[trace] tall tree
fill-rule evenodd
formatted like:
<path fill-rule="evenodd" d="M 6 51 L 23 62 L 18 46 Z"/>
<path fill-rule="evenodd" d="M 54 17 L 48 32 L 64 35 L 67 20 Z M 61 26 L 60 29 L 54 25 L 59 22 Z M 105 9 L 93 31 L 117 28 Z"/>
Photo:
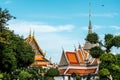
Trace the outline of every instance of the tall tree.
<path fill-rule="evenodd" d="M 112 41 L 113 46 L 114 46 L 118 48 L 120 47 L 120 35 L 116 36 L 115 36 Z"/>
<path fill-rule="evenodd" d="M 7 28 L 5 27 L 7 24 L 7 22 L 13 18 L 15 19 L 15 17 L 8 13 L 10 12 L 6 9 L 2 10 L 4 9 L 0 8 L 0 31 L 3 31 L 1 30 Z"/>
<path fill-rule="evenodd" d="M 111 51 L 112 50 L 110 50 L 112 46 L 113 46 L 112 41 L 114 37 L 112 34 L 106 34 L 104 38 L 105 41 L 104 44 L 105 42 L 104 46 L 106 49 L 106 51 L 107 53 Z"/>
<path fill-rule="evenodd" d="M 22 37 L 18 35 L 14 34 L 14 32 L 10 30 L 6 27 L 8 21 L 16 17 L 14 17 L 10 15 L 8 10 L 7 9 L 3 10 L 2 9 L 1 7 L 0 9 L 0 71 L 3 72 L 9 72 L 17 68 L 24 67 L 26 67 L 30 65 L 34 60 L 34 53 L 31 47 L 26 43 L 25 42 L 23 38 L 24 37 Z"/>
<path fill-rule="evenodd" d="M 105 52 L 100 48 L 102 47 L 96 46 L 90 49 L 90 54 L 91 54 L 93 58 L 98 58 Z"/>
<path fill-rule="evenodd" d="M 87 35 L 86 40 L 90 42 L 91 43 L 98 43 L 99 38 L 97 34 L 95 33 L 91 33 Z"/>
<path fill-rule="evenodd" d="M 101 61 L 99 69 L 100 69 L 99 73 L 100 77 L 99 75 L 100 79 L 104 80 L 103 78 L 107 78 L 105 80 L 108 80 L 112 78 L 114 80 L 119 80 L 120 78 L 119 73 L 120 75 L 120 66 L 115 62 L 117 61 L 116 56 L 110 53 L 106 53 L 108 54 L 102 54 L 102 56 L 100 58 Z M 106 71 L 103 70 L 106 69 Z M 109 72 L 109 74 L 106 73 Z M 107 75 L 106 76 L 106 74 L 107 74 Z"/>

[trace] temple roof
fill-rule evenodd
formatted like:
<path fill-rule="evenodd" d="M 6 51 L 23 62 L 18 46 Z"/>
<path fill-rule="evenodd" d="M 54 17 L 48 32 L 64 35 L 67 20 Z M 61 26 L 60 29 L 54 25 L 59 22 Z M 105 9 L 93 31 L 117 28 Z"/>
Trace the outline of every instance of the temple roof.
<path fill-rule="evenodd" d="M 59 66 L 59 70 L 61 74 L 70 74 L 74 72 L 78 74 L 84 74 L 95 73 L 97 71 L 98 65 L 97 67 L 98 62 L 96 61 L 99 61 L 95 58 L 92 58 L 92 57 L 87 51 L 83 50 L 84 49 L 80 47 L 80 48 L 75 51 L 72 52 L 68 51 L 64 51 L 62 54 Z"/>
<path fill-rule="evenodd" d="M 51 65 L 51 62 L 45 58 L 45 54 L 39 46 L 33 34 L 32 36 L 30 32 L 29 36 L 25 39 L 25 43 L 26 41 L 29 45 L 30 43 L 30 45 L 35 53 L 34 60 L 35 60 L 34 63 L 31 64 L 31 66 L 46 66 Z"/>
<path fill-rule="evenodd" d="M 99 45 L 98 43 L 94 44 L 93 44 L 88 41 L 86 41 L 84 46 L 84 50 L 85 50 L 89 52 L 90 49 L 96 46 L 100 46 Z"/>
<path fill-rule="evenodd" d="M 30 44 L 32 48 L 37 49 L 40 54 L 40 55 L 45 56 L 42 50 L 39 46 L 34 36 L 33 34 L 33 36 L 29 35 L 25 40 L 25 42 L 29 43 Z M 33 45 L 34 43 L 34 47 Z"/>

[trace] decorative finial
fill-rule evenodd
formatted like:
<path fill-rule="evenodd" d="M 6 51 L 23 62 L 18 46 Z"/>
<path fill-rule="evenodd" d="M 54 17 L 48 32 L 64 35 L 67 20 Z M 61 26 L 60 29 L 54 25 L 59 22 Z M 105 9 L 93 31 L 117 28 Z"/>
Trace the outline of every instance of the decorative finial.
<path fill-rule="evenodd" d="M 62 46 L 62 51 L 64 54 L 64 48 Z"/>
<path fill-rule="evenodd" d="M 49 59 L 50 63 L 51 61 L 51 56 Z"/>
<path fill-rule="evenodd" d="M 74 49 L 75 47 L 74 51 L 77 51 L 75 44 L 74 45 Z"/>
<path fill-rule="evenodd" d="M 43 53 L 44 58 L 46 55 L 46 49 Z"/>
<path fill-rule="evenodd" d="M 33 29 L 33 37 L 35 33 L 35 32 Z"/>
<path fill-rule="evenodd" d="M 31 36 L 31 29 L 30 27 L 29 36 Z"/>
<path fill-rule="evenodd" d="M 79 42 L 78 43 L 78 49 L 81 49 L 81 46 Z"/>
<path fill-rule="evenodd" d="M 81 46 L 79 42 L 78 50 L 79 49 L 81 49 Z"/>

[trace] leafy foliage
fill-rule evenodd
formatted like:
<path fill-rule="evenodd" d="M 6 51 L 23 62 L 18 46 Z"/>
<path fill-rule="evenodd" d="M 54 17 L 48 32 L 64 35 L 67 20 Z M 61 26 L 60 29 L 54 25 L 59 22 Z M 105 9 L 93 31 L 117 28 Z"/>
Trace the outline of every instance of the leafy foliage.
<path fill-rule="evenodd" d="M 118 47 L 116 48 L 120 47 L 120 36 L 115 36 L 113 40 L 112 39 L 112 44 L 116 47 Z"/>
<path fill-rule="evenodd" d="M 90 42 L 91 43 L 98 43 L 99 38 L 97 34 L 95 33 L 90 33 L 89 35 L 88 33 L 86 40 Z"/>
<path fill-rule="evenodd" d="M 104 40 L 105 38 L 105 42 L 106 52 L 110 52 L 111 47 L 113 46 L 112 41 L 114 36 L 111 34 L 106 34 Z"/>
<path fill-rule="evenodd" d="M 109 70 L 105 68 L 104 68 L 99 71 L 100 79 L 101 80 L 108 80 L 108 77 L 110 74 Z"/>
<path fill-rule="evenodd" d="M 73 72 L 71 75 L 71 77 L 76 77 L 77 74 Z"/>
<path fill-rule="evenodd" d="M 104 78 L 104 75 L 107 73 L 103 71 L 105 73 L 100 72 L 102 70 L 105 68 L 110 72 L 109 76 L 107 78 L 110 78 L 110 74 L 112 76 L 113 80 L 119 80 L 120 78 L 119 73 L 120 75 L 120 67 L 117 62 L 119 61 L 116 56 L 110 53 L 105 53 L 107 54 L 102 54 L 100 58 L 101 61 L 99 69 L 100 69 L 99 73 L 100 73 L 100 77 L 102 80 L 105 80 L 101 78 Z M 108 79 L 104 79 L 106 80 Z"/>
<path fill-rule="evenodd" d="M 2 10 L 2 8 L 0 8 L 0 31 L 3 31 L 1 30 L 7 28 L 5 27 L 7 24 L 7 22 L 13 18 L 15 19 L 16 18 L 8 13 L 10 12 L 6 9 Z"/>
<path fill-rule="evenodd" d="M 3 78 L 3 74 L 1 72 L 0 74 L 0 79 L 2 79 Z"/>
<path fill-rule="evenodd" d="M 90 54 L 91 54 L 93 58 L 99 58 L 101 55 L 102 54 L 104 53 L 102 49 L 99 47 L 97 46 L 90 49 Z"/>
<path fill-rule="evenodd" d="M 100 58 L 101 61 L 107 63 L 115 63 L 116 60 L 114 55 L 110 53 L 106 54 L 102 54 Z"/>
<path fill-rule="evenodd" d="M 46 79 L 44 80 L 54 80 L 54 78 L 52 77 L 46 77 Z"/>
<path fill-rule="evenodd" d="M 53 76 L 58 76 L 60 74 L 58 70 L 59 69 L 53 68 L 51 68 L 47 71 L 46 76 L 55 77 Z"/>
<path fill-rule="evenodd" d="M 81 76 L 80 75 L 76 75 L 76 80 L 80 80 L 81 78 Z"/>
<path fill-rule="evenodd" d="M 21 71 L 19 75 L 20 80 L 25 80 L 30 78 L 31 77 L 31 73 L 30 75 L 27 71 Z"/>
<path fill-rule="evenodd" d="M 116 55 L 116 63 L 119 67 L 120 65 L 120 54 L 116 54 L 115 57 Z"/>
<path fill-rule="evenodd" d="M 16 18 L 10 15 L 8 10 L 4 9 L 6 10 L 2 10 L 0 7 L 0 31 L 1 29 L 0 34 L 0 71 L 3 72 L 8 72 L 8 73 L 12 71 L 17 68 L 26 67 L 30 65 L 34 60 L 34 51 L 33 53 L 31 46 L 26 43 L 25 42 L 23 38 L 24 37 L 22 37 L 18 35 L 14 34 L 14 32 L 10 30 L 6 27 L 4 26 L 6 26 L 8 21 L 13 18 Z"/>

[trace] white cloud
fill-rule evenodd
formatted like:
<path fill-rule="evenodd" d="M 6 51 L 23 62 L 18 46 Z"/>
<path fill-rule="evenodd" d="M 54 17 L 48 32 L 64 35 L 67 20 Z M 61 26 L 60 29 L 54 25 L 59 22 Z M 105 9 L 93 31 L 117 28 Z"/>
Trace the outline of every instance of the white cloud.
<path fill-rule="evenodd" d="M 5 4 L 9 4 L 13 1 L 10 0 L 7 0 L 3 3 Z"/>
<path fill-rule="evenodd" d="M 105 13 L 97 14 L 93 14 L 93 16 L 98 17 L 112 17 L 110 18 L 120 15 L 118 13 L 114 12 L 112 13 Z"/>
<path fill-rule="evenodd" d="M 30 29 L 34 30 L 35 32 L 44 33 L 48 32 L 46 33 L 51 32 L 58 32 L 67 31 L 71 31 L 74 27 L 74 26 L 69 24 L 63 25 L 54 26 L 42 23 L 34 22 L 18 21 L 14 22 L 13 24 L 13 22 L 9 23 L 9 28 L 13 30 L 15 30 L 15 32 L 20 33 L 21 33 L 22 30 L 22 33 L 28 33 Z"/>
<path fill-rule="evenodd" d="M 118 13 L 114 12 L 112 13 L 92 13 L 92 16 L 95 17 L 108 17 L 112 18 L 119 15 Z M 76 16 L 83 16 L 88 17 L 90 15 L 87 13 L 79 13 L 81 14 L 76 14 Z"/>
<path fill-rule="evenodd" d="M 92 29 L 95 30 L 101 29 L 103 26 L 97 25 L 92 25 Z M 81 27 L 81 29 L 87 31 L 88 30 L 88 26 L 85 26 Z"/>
<path fill-rule="evenodd" d="M 63 25 L 54 26 L 43 23 L 33 22 L 21 21 L 17 21 L 15 22 L 14 20 L 14 23 L 12 22 L 9 23 L 9 28 L 15 31 L 15 33 L 20 34 L 18 35 L 22 35 L 26 38 L 28 35 L 30 28 L 33 30 L 35 30 L 35 35 L 36 39 L 39 44 L 39 45 L 43 51 L 46 51 L 47 57 L 48 58 L 52 57 L 52 61 L 55 62 L 59 62 L 60 56 L 61 58 L 62 51 L 62 47 L 66 50 L 71 50 L 69 51 L 73 50 L 72 51 L 74 50 L 74 46 L 73 45 L 79 41 L 75 41 L 77 40 L 72 38 L 73 37 L 63 35 L 61 34 L 60 33 L 68 32 L 72 30 L 74 27 L 74 26 L 69 24 Z M 61 32 L 59 33 L 55 33 L 57 32 Z"/>
<path fill-rule="evenodd" d="M 93 25 L 93 30 L 97 30 L 102 28 L 104 26 L 97 25 Z"/>
<path fill-rule="evenodd" d="M 120 26 L 111 26 L 109 27 L 116 30 L 120 30 Z"/>

